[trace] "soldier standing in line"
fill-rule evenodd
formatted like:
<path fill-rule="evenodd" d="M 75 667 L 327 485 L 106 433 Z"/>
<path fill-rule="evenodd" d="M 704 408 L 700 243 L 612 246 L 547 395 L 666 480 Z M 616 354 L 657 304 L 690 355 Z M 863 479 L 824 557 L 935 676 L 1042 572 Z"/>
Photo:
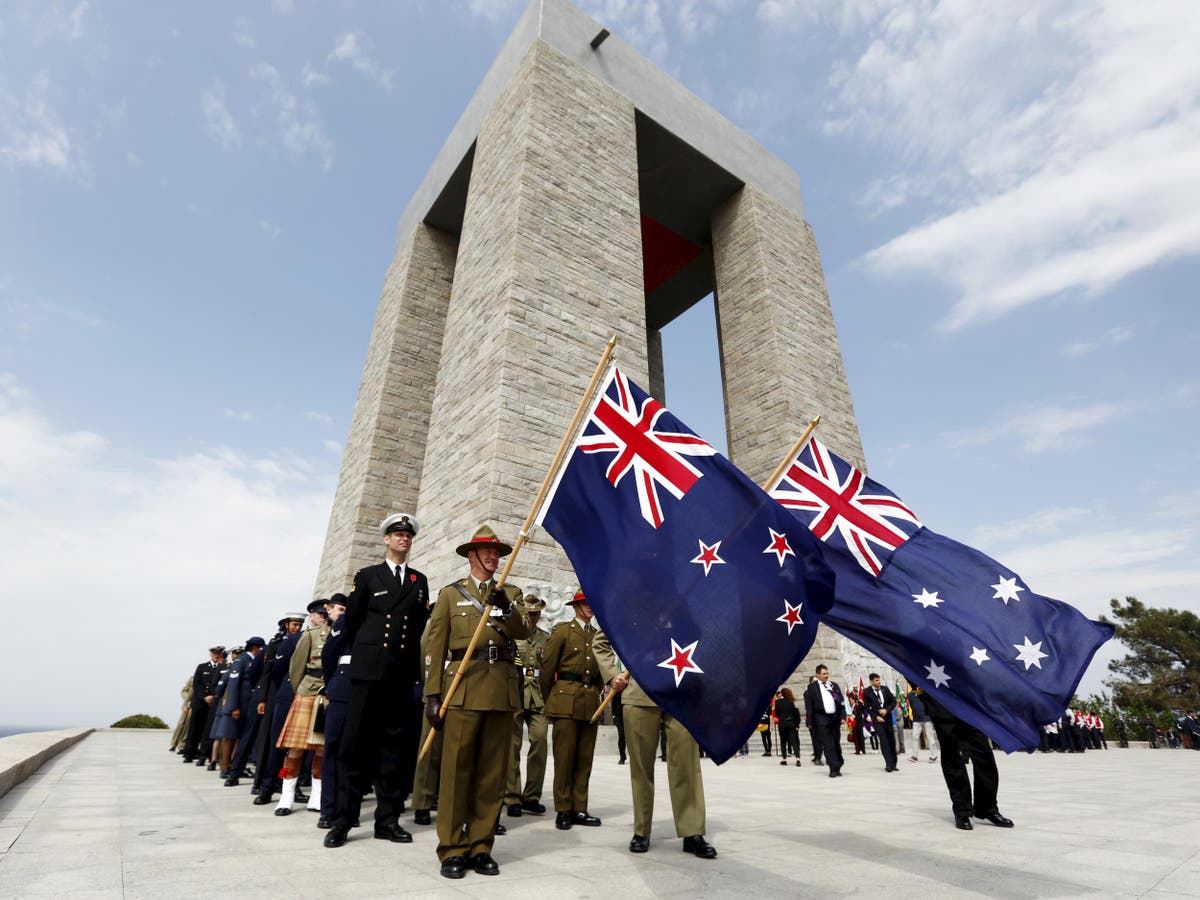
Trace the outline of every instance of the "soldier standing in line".
<path fill-rule="evenodd" d="M 428 825 L 432 823 L 431 811 L 437 807 L 442 751 L 442 731 L 437 730 L 428 753 L 418 759 L 415 768 L 412 798 L 414 810 L 414 825 Z M 428 718 L 422 715 L 422 724 L 418 749 L 424 746 L 429 734 L 433 730 Z M 429 660 L 428 647 L 429 624 L 427 623 L 423 632 L 420 645 L 421 659 Z M 430 663 L 427 663 L 422 673 L 418 686 L 424 693 L 424 674 Z M 443 659 L 442 663 L 443 669 L 447 661 Z"/>
<path fill-rule="evenodd" d="M 204 730 L 205 741 L 201 745 L 201 758 L 197 765 L 203 765 L 208 760 L 207 771 L 216 771 L 218 762 L 217 757 L 217 743 L 213 737 L 213 730 L 215 725 L 218 708 L 223 692 L 223 685 L 231 666 L 228 653 L 223 647 L 218 655 L 217 669 L 211 692 L 211 700 L 207 706 Z M 218 685 L 222 685 L 222 690 L 218 694 Z"/>
<path fill-rule="evenodd" d="M 291 656 L 288 675 L 294 696 L 276 746 L 287 751 L 281 770 L 282 787 L 280 799 L 274 813 L 278 816 L 290 814 L 305 753 L 313 750 L 311 793 L 307 802 L 307 809 L 319 812 L 324 741 L 323 736 L 314 734 L 314 722 L 318 707 L 318 698 L 324 692 L 324 673 L 321 654 L 331 628 L 326 608 L 328 600 L 320 599 L 309 604 L 310 627 L 302 633 Z"/>
<path fill-rule="evenodd" d="M 274 689 L 272 702 L 266 709 L 261 729 L 267 733 L 267 743 L 262 756 L 261 770 L 262 780 L 259 784 L 259 792 L 253 802 L 255 806 L 271 804 L 274 793 L 282 786 L 279 775 L 286 753 L 276 745 L 295 696 L 289 676 L 290 662 L 301 633 L 299 629 L 305 617 L 301 616 L 289 616 L 288 629 L 290 633 L 278 645 L 272 665 L 271 682 Z M 292 623 L 298 618 L 298 622 L 294 627 Z"/>
<path fill-rule="evenodd" d="M 543 789 L 548 749 L 548 723 L 544 710 L 540 673 L 549 634 L 537 625 L 545 606 L 545 600 L 527 594 L 520 603 L 529 620 L 530 638 L 517 641 L 517 666 L 522 675 L 523 708 L 515 716 L 513 733 L 512 758 L 504 803 L 510 817 L 519 817 L 526 811 L 538 815 L 544 814 L 546 808 L 540 801 Z M 526 727 L 529 735 L 525 783 L 522 788 L 520 752 Z"/>
<path fill-rule="evenodd" d="M 299 633 L 305 617 L 299 614 L 284 615 L 278 622 L 278 632 L 271 639 L 262 653 L 262 666 L 252 694 L 256 724 L 256 733 L 252 744 L 239 748 L 235 756 L 231 775 L 225 786 L 237 786 L 240 773 L 252 756 L 255 770 L 251 793 L 257 797 L 265 785 L 271 791 L 276 773 L 267 773 L 267 762 L 275 744 L 271 737 L 272 714 L 276 694 L 286 668 L 285 662 L 276 668 L 276 661 L 285 641 L 290 635 Z"/>
<path fill-rule="evenodd" d="M 192 692 L 190 702 L 190 719 L 187 738 L 184 748 L 184 762 L 203 766 L 205 730 L 209 705 L 213 702 L 213 692 L 216 686 L 218 675 L 218 665 L 223 647 L 219 645 L 209 648 L 210 660 L 197 666 L 192 678 Z"/>
<path fill-rule="evenodd" d="M 337 758 L 350 698 L 350 668 L 351 656 L 347 651 L 345 622 L 340 622 L 346 611 L 347 598 L 342 593 L 334 593 L 326 607 L 332 625 L 321 654 L 321 665 L 325 680 L 325 696 L 328 702 L 324 726 L 324 755 L 319 788 L 314 791 L 319 800 L 320 817 L 317 828 L 330 829 L 336 812 L 337 780 Z"/>
<path fill-rule="evenodd" d="M 575 616 L 570 622 L 561 623 L 554 628 L 547 643 L 541 673 L 546 716 L 552 721 L 555 766 L 554 795 L 557 829 L 566 830 L 574 825 L 599 826 L 602 820 L 587 813 L 589 784 L 598 726 L 590 721 L 600 702 L 600 672 L 591 646 L 597 631 L 591 625 L 592 611 L 582 591 L 577 591 L 568 603 L 574 606 Z"/>
<path fill-rule="evenodd" d="M 169 751 L 182 753 L 186 740 L 190 718 L 190 702 L 192 693 L 193 677 L 189 676 L 181 691 L 182 709 L 178 722 L 173 732 Z"/>
<path fill-rule="evenodd" d="M 419 711 L 413 704 L 414 691 L 420 672 L 420 635 L 429 616 L 429 591 L 426 577 L 406 562 L 419 527 L 415 518 L 405 512 L 387 516 L 379 526 L 386 550 L 383 561 L 356 573 L 343 620 L 350 654 L 351 691 L 338 759 L 337 807 L 334 821 L 323 842 L 327 848 L 341 847 L 359 818 L 362 798 L 373 783 L 376 787 L 374 838 L 399 843 L 411 843 L 413 837 L 398 823 L 414 772 Z"/>
<path fill-rule="evenodd" d="M 698 746 L 690 733 L 678 720 L 655 705 L 620 663 L 606 635 L 600 630 L 593 639 L 592 648 L 603 678 L 613 690 L 622 692 L 623 708 L 634 811 L 634 834 L 629 846 L 632 853 L 647 853 L 653 815 L 655 757 L 660 731 L 669 734 L 667 745 L 667 769 L 669 789 L 677 835 L 683 838 L 683 850 L 703 859 L 711 859 L 717 856 L 715 848 L 705 840 L 706 809 Z"/>
<path fill-rule="evenodd" d="M 496 589 L 494 575 L 501 558 L 513 551 L 486 524 L 455 551 L 469 561 L 469 576 L 442 588 L 430 619 L 425 666 L 426 717 L 434 728 L 443 729 L 443 750 L 439 792 L 438 853 L 443 877 L 462 878 L 468 867 L 483 875 L 499 875 L 499 866 L 491 856 L 509 763 L 514 713 L 523 707 L 515 660 L 515 640 L 530 636 L 527 616 L 516 604 L 522 593 L 510 584 Z M 476 650 L 468 660 L 464 657 L 487 603 L 493 607 Z M 439 715 L 443 694 L 461 667 L 465 673 L 449 703 L 444 722 Z"/>

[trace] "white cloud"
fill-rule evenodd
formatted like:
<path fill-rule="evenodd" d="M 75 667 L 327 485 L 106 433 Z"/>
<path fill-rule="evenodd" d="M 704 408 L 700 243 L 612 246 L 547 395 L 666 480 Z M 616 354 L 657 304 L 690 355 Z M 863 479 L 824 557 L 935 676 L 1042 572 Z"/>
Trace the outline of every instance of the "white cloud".
<path fill-rule="evenodd" d="M 303 414 L 306 418 L 319 423 L 329 425 L 333 423 L 333 417 L 327 413 L 315 411 L 307 411 Z"/>
<path fill-rule="evenodd" d="M 977 428 L 958 431 L 945 435 L 945 441 L 953 448 L 979 446 L 996 442 L 1017 443 L 1025 453 L 1033 454 L 1074 448 L 1087 443 L 1090 432 L 1109 424 L 1126 411 L 1124 404 L 1100 402 L 1074 408 L 1052 405 L 1026 408 L 1011 415 L 999 422 Z"/>
<path fill-rule="evenodd" d="M 241 411 L 227 408 L 222 410 L 222 415 L 226 418 L 240 422 L 249 422 L 255 419 L 254 414 L 247 411 Z"/>
<path fill-rule="evenodd" d="M 240 148 L 242 142 L 241 133 L 225 102 L 225 89 L 221 81 L 215 81 L 211 87 L 203 92 L 201 99 L 201 107 L 209 136 L 227 153 Z"/>
<path fill-rule="evenodd" d="M 327 457 L 318 466 L 285 451 L 260 457 L 229 448 L 214 448 L 161 459 L 141 458 L 88 431 L 60 430 L 40 413 L 12 376 L 0 376 L 0 564 L 6 595 L 52 600 L 55 653 L 48 656 L 37 642 L 16 642 L 6 663 L 39 685 L 39 691 L 6 702 L 5 715 L 11 723 L 105 725 L 128 712 L 149 712 L 174 721 L 177 708 L 170 698 L 211 644 L 241 642 L 254 633 L 269 636 L 279 615 L 310 597 L 332 498 L 334 474 Z M 88 671 L 96 645 L 113 649 L 112 674 L 123 686 L 118 693 Z M 33 611 L 24 623 L 19 609 L 14 627 L 34 628 Z"/>
<path fill-rule="evenodd" d="M 257 225 L 260 231 L 271 241 L 275 240 L 281 234 L 281 225 L 273 219 L 265 218 L 258 221 Z"/>
<path fill-rule="evenodd" d="M 917 199 L 929 204 L 935 215 L 878 247 L 865 259 L 882 276 L 909 273 L 947 283 L 959 296 L 943 325 L 952 330 L 1063 294 L 1091 295 L 1142 269 L 1200 251 L 1200 63 L 1200 5 L 1157 0 L 1132 5 L 1116 0 L 1021 0 L 985 10 L 964 3 L 891 0 L 812 4 L 773 0 L 758 7 L 759 18 L 774 27 L 831 28 L 859 48 L 849 64 L 836 65 L 830 82 L 835 98 L 825 129 L 871 142 L 895 159 L 897 171 L 879 185 L 907 189 L 880 194 L 897 204 Z"/>
<path fill-rule="evenodd" d="M 0 162 L 11 168 L 19 167 L 40 168 L 58 171 L 65 174 L 82 174 L 83 169 L 79 154 L 67 129 L 51 105 L 50 96 L 54 91 L 48 75 L 44 70 L 33 77 L 24 97 L 20 99 L 8 92 L 0 84 Z"/>
<path fill-rule="evenodd" d="M 506 18 L 522 6 L 519 0 L 468 0 L 468 10 L 471 15 L 483 18 L 490 22 L 498 22 L 501 18 Z"/>
<path fill-rule="evenodd" d="M 301 78 L 303 86 L 307 89 L 328 84 L 330 80 L 329 76 L 315 69 L 310 64 L 305 63 L 302 70 Z"/>
<path fill-rule="evenodd" d="M 253 33 L 253 24 L 251 20 L 242 16 L 238 16 L 235 20 L 233 40 L 239 46 L 246 49 L 253 49 L 257 46 Z"/>
<path fill-rule="evenodd" d="M 332 453 L 340 456 L 342 454 L 343 448 L 342 444 L 333 440 L 324 440 L 322 444 L 325 449 Z"/>
<path fill-rule="evenodd" d="M 333 143 L 326 134 L 318 111 L 310 101 L 298 98 L 288 87 L 278 70 L 266 62 L 256 64 L 250 71 L 251 77 L 264 85 L 264 99 L 273 110 L 279 130 L 279 137 L 285 149 L 293 155 L 302 156 L 312 153 L 319 158 L 324 169 L 331 169 L 333 162 Z"/>
<path fill-rule="evenodd" d="M 1105 348 L 1131 340 L 1135 335 L 1134 329 L 1126 326 L 1117 326 L 1107 330 L 1103 334 L 1093 338 L 1073 342 L 1064 346 L 1061 352 L 1068 357 L 1080 357 Z"/>
<path fill-rule="evenodd" d="M 339 37 L 327 59 L 332 62 L 345 62 L 365 77 L 373 81 L 386 92 L 391 92 L 394 70 L 384 69 L 368 52 L 370 44 L 369 39 L 359 31 L 345 33 Z M 309 87 L 309 68 L 305 66 L 305 86 Z"/>

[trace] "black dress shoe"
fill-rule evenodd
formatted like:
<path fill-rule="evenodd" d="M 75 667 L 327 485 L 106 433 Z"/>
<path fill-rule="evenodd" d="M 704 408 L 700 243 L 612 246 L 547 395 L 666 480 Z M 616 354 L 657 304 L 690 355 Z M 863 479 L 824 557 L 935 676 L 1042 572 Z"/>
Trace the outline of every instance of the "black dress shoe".
<path fill-rule="evenodd" d="M 206 765 L 206 761 L 203 759 L 199 759 L 194 762 L 197 767 L 203 767 Z"/>
<path fill-rule="evenodd" d="M 626 759 L 625 757 L 621 757 L 618 761 L 619 766 L 620 765 L 625 765 L 626 763 Z"/>
<path fill-rule="evenodd" d="M 217 770 L 217 765 L 216 761 L 214 761 L 209 763 L 206 770 L 211 772 Z"/>
<path fill-rule="evenodd" d="M 466 861 L 464 857 L 460 856 L 453 856 L 444 860 L 441 864 L 440 873 L 443 877 L 455 879 L 460 879 L 464 877 L 466 868 Z"/>
<path fill-rule="evenodd" d="M 479 853 L 467 861 L 468 867 L 473 868 L 478 874 L 485 875 L 498 875 L 500 872 L 499 866 L 491 856 L 487 853 Z"/>
<path fill-rule="evenodd" d="M 279 807 L 274 810 L 274 815 L 279 817 L 291 815 L 292 809 L 289 807 Z"/>
<path fill-rule="evenodd" d="M 225 787 L 234 787 L 239 786 L 240 783 L 238 777 L 235 775 L 230 775 L 225 779 L 224 784 Z"/>
<path fill-rule="evenodd" d="M 297 787 L 294 798 L 296 803 L 304 804 L 308 802 L 309 797 L 305 794 Z"/>
<path fill-rule="evenodd" d="M 630 841 L 629 848 L 630 852 L 635 853 L 644 853 L 648 851 L 649 845 L 649 838 L 645 836 L 635 834 Z"/>
<path fill-rule="evenodd" d="M 521 817 L 523 814 L 523 810 L 520 803 L 512 803 L 507 806 L 507 815 L 510 817 Z"/>
<path fill-rule="evenodd" d="M 322 816 L 318 821 L 317 828 L 323 830 L 330 829 L 332 826 L 331 820 L 326 817 Z"/>
<path fill-rule="evenodd" d="M 414 812 L 414 824 L 419 825 L 431 825 L 431 820 L 430 811 L 426 809 L 416 809 Z"/>
<path fill-rule="evenodd" d="M 504 824 L 497 821 L 497 823 L 494 830 L 494 834 L 498 836 L 507 835 L 507 829 Z"/>
<path fill-rule="evenodd" d="M 567 830 L 571 828 L 573 823 L 573 814 L 569 811 L 561 811 L 556 814 L 555 827 L 561 830 Z"/>
<path fill-rule="evenodd" d="M 955 815 L 955 827 L 962 830 L 973 830 L 973 825 L 969 817 L 965 816 L 959 816 Z"/>
<path fill-rule="evenodd" d="M 978 815 L 975 817 L 985 820 L 998 827 L 1009 828 L 1014 827 L 1014 822 L 1001 814 L 997 811 L 984 815 Z"/>
<path fill-rule="evenodd" d="M 830 770 L 828 778 L 834 778 L 838 777 L 838 773 L 835 771 L 831 771 Z"/>
<path fill-rule="evenodd" d="M 573 824 L 584 826 L 599 826 L 602 824 L 600 818 L 591 815 L 585 811 L 576 811 L 572 813 L 572 820 Z"/>
<path fill-rule="evenodd" d="M 384 825 L 375 825 L 374 836 L 376 839 L 387 840 L 398 843 L 412 843 L 412 835 L 404 829 L 397 823 L 391 823 Z"/>
<path fill-rule="evenodd" d="M 258 796 L 261 791 L 261 787 L 258 785 L 252 785 L 250 792 L 251 796 Z"/>
<path fill-rule="evenodd" d="M 697 835 L 683 838 L 683 848 L 684 852 L 692 853 L 699 858 L 706 859 L 712 859 L 717 856 L 717 852 L 713 846 L 706 841 L 702 835 Z"/>
<path fill-rule="evenodd" d="M 543 815 L 546 811 L 546 807 L 541 803 L 537 801 L 522 801 L 521 806 L 522 810 L 536 815 Z"/>
<path fill-rule="evenodd" d="M 324 846 L 328 848 L 337 848 L 343 846 L 346 842 L 349 830 L 344 825 L 336 824 L 330 828 L 323 841 Z"/>
<path fill-rule="evenodd" d="M 195 757 L 183 756 L 182 760 L 183 764 L 190 764 L 194 763 Z"/>
<path fill-rule="evenodd" d="M 261 791 L 252 802 L 255 805 L 266 805 L 272 802 L 272 792 L 268 791 Z"/>

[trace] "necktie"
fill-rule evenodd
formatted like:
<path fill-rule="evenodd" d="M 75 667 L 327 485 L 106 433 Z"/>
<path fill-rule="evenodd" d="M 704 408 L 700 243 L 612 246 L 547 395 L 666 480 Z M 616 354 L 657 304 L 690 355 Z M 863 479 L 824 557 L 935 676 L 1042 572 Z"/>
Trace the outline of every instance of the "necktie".
<path fill-rule="evenodd" d="M 402 565 L 397 565 L 395 568 L 395 576 L 397 580 L 401 580 L 403 567 Z"/>

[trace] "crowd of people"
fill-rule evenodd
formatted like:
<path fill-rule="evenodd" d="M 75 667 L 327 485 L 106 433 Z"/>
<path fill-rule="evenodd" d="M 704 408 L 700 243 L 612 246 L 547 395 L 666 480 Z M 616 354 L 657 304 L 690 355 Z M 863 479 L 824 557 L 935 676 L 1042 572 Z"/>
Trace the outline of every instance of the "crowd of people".
<path fill-rule="evenodd" d="M 419 527 L 414 516 L 397 512 L 380 522 L 384 560 L 355 573 L 351 592 L 312 601 L 304 614 L 285 614 L 269 641 L 255 635 L 230 651 L 214 645 L 183 687 L 184 709 L 170 746 L 185 762 L 217 773 L 227 788 L 249 782 L 253 803 L 284 817 L 301 808 L 314 812 L 326 848 L 341 848 L 360 825 L 364 797 L 374 792 L 373 836 L 402 845 L 414 840 L 400 820 L 411 811 L 413 827 L 436 825 L 440 873 L 449 878 L 500 873 L 492 853 L 496 836 L 507 831 L 501 816 L 544 815 L 543 791 L 549 751 L 555 756 L 552 796 L 556 828 L 599 827 L 602 821 L 589 812 L 589 785 L 598 726 L 596 717 L 605 688 L 620 698 L 621 761 L 628 764 L 635 824 L 629 851 L 642 854 L 650 849 L 656 755 L 662 748 L 677 833 L 684 851 L 703 860 L 717 857 L 707 838 L 699 746 L 683 726 L 649 699 L 617 657 L 581 591 L 568 602 L 574 616 L 550 629 L 538 626 L 546 602 L 496 578 L 499 561 L 513 549 L 484 524 L 456 550 L 468 568 L 465 576 L 431 595 L 426 578 L 407 561 Z M 523 778 L 520 750 L 528 735 Z M 477 625 L 483 638 L 473 645 Z"/>

